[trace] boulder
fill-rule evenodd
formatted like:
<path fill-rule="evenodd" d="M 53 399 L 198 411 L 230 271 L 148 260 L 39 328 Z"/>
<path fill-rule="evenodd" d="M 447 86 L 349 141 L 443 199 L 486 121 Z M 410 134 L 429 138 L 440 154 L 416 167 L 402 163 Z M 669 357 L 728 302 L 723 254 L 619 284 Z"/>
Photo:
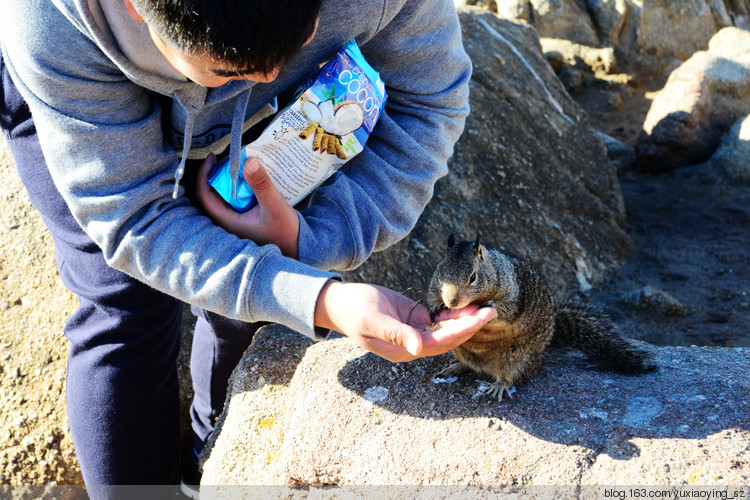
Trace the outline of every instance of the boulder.
<path fill-rule="evenodd" d="M 549 61 L 551 53 L 561 54 L 563 60 L 566 65 L 576 67 L 583 67 L 583 69 L 589 69 L 595 72 L 615 73 L 617 69 L 616 57 L 614 51 L 611 47 L 599 48 L 595 48 L 575 43 L 565 39 L 547 38 L 541 38 L 540 40 L 543 51 Z"/>
<path fill-rule="evenodd" d="M 475 66 L 470 85 L 471 112 L 464 132 L 449 163 L 450 174 L 438 182 L 433 198 L 409 237 L 385 251 L 377 253 L 358 269 L 345 275 L 347 279 L 381 284 L 405 293 L 415 299 L 422 299 L 434 267 L 442 259 L 448 236 L 454 232 L 459 239 L 473 239 L 478 231 L 486 243 L 504 247 L 528 256 L 538 264 L 555 292 L 564 295 L 588 289 L 620 266 L 633 247 L 623 228 L 624 216 L 623 202 L 615 169 L 600 138 L 589 126 L 586 115 L 571 98 L 546 61 L 534 30 L 502 19 L 478 8 L 465 8 L 460 11 L 465 46 Z"/>
<path fill-rule="evenodd" d="M 262 329 L 232 376 L 225 410 L 219 419 L 221 431 L 214 434 L 203 454 L 202 498 L 229 498 L 237 491 L 217 489 L 211 485 L 500 485 L 706 485 L 746 485 L 750 479 L 750 400 L 750 348 L 654 347 L 640 344 L 651 352 L 660 371 L 632 377 L 590 370 L 583 357 L 573 353 L 551 353 L 539 377 L 517 388 L 512 399 L 500 402 L 482 393 L 491 380 L 471 372 L 458 377 L 434 378 L 434 374 L 448 361 L 450 354 L 395 365 L 365 351 L 348 339 L 339 338 L 310 345 L 297 334 L 277 325 Z M 296 367 L 285 359 L 301 360 Z"/>
<path fill-rule="evenodd" d="M 583 45 L 595 46 L 599 44 L 598 36 L 591 19 L 587 12 L 585 4 L 577 0 L 559 0 L 555 1 L 543 0 L 530 0 L 529 3 L 534 26 L 537 30 L 540 37 L 564 39 Z M 497 4 L 505 2 L 501 0 Z M 506 12 L 509 7 L 505 7 Z"/>
<path fill-rule="evenodd" d="M 252 342 L 230 377 L 224 409 L 201 455 L 202 463 L 212 456 L 210 463 L 204 466 L 204 484 L 241 484 L 249 482 L 250 470 L 262 475 L 251 481 L 255 484 L 273 484 L 272 477 L 282 477 L 283 473 L 281 457 L 283 449 L 280 431 L 287 417 L 288 406 L 286 401 L 288 385 L 298 365 L 314 341 L 280 325 L 271 325 L 256 332 Z M 233 454 L 238 460 L 229 459 Z"/>
<path fill-rule="evenodd" d="M 635 149 L 608 135 L 601 132 L 597 132 L 604 144 L 606 148 L 608 156 L 618 169 L 627 167 L 633 164 L 636 160 Z"/>
<path fill-rule="evenodd" d="M 638 53 L 651 56 L 670 57 L 684 61 L 700 50 L 704 50 L 715 33 L 724 27 L 733 25 L 723 0 L 668 0 L 654 1 L 644 0 L 640 2 L 633 2 L 633 6 L 642 3 L 637 15 L 637 36 L 634 48 Z"/>
<path fill-rule="evenodd" d="M 743 29 L 750 30 L 750 0 L 729 0 L 728 5 L 730 9 L 730 14 L 735 25 L 736 26 Z"/>
<path fill-rule="evenodd" d="M 503 0 L 497 0 L 491 9 L 506 19 L 525 22 L 533 25 L 543 38 L 561 38 L 593 48 L 612 48 L 621 62 L 621 69 L 638 74 L 637 79 L 654 77 L 661 79 L 695 52 L 706 48 L 711 37 L 722 28 L 729 26 L 748 27 L 748 13 L 750 5 L 747 0 Z"/>
<path fill-rule="evenodd" d="M 750 32 L 734 28 L 725 28 L 715 35 L 706 51 L 697 52 L 670 75 L 663 89 L 655 95 L 636 145 L 637 160 L 643 169 L 654 172 L 660 172 L 681 166 L 705 161 L 714 153 L 723 135 L 737 119 L 750 113 Z"/>
<path fill-rule="evenodd" d="M 585 4 L 597 33 L 600 45 L 614 47 L 619 44 L 619 39 L 629 12 L 632 8 L 627 0 L 586 0 Z"/>
<path fill-rule="evenodd" d="M 496 13 L 498 8 L 496 0 L 454 0 L 454 4 L 456 7 L 475 6 L 483 8 Z M 520 12 L 517 14 L 522 15 Z"/>
<path fill-rule="evenodd" d="M 750 184 L 750 115 L 738 120 L 723 138 L 720 146 L 711 158 L 711 163 L 719 168 L 726 175 L 731 179 L 746 184 Z"/>
<path fill-rule="evenodd" d="M 621 302 L 633 308 L 645 310 L 667 316 L 677 316 L 682 317 L 686 316 L 688 312 L 684 305 L 668 293 L 649 285 L 622 296 Z"/>

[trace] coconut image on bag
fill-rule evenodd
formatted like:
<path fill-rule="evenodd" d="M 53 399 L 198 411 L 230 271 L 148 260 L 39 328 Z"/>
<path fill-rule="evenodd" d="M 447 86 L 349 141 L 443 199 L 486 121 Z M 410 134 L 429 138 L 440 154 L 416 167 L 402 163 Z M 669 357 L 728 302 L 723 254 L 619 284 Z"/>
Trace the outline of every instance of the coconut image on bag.
<path fill-rule="evenodd" d="M 242 165 L 249 157 L 257 157 L 281 194 L 291 205 L 295 205 L 326 180 L 346 162 L 361 152 L 384 108 L 387 97 L 383 83 L 379 75 L 365 60 L 354 40 L 350 40 L 323 68 L 314 81 L 303 87 L 298 97 L 278 115 L 256 140 L 242 148 L 240 161 Z M 207 181 L 236 211 L 245 212 L 258 203 L 240 171 L 236 177 L 231 174 L 229 161 L 225 160 L 215 166 Z"/>
<path fill-rule="evenodd" d="M 344 160 L 348 159 L 344 150 L 342 137 L 353 133 L 364 124 L 365 114 L 362 105 L 355 101 L 344 101 L 334 107 L 331 100 L 326 100 L 317 105 L 308 101 L 302 104 L 303 114 L 311 122 L 299 136 L 303 140 L 307 140 L 313 134 L 313 150 L 335 155 L 340 159 Z"/>

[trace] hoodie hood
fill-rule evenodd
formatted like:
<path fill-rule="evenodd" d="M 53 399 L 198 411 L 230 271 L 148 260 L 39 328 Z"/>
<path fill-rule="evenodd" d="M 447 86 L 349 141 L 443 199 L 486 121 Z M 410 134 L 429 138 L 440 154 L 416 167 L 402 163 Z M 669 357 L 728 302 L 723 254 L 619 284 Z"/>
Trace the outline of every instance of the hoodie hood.
<path fill-rule="evenodd" d="M 52 0 L 58 8 L 93 40 L 118 67 L 128 79 L 143 87 L 172 99 L 171 109 L 163 109 L 170 117 L 169 133 L 165 134 L 165 139 L 175 150 L 180 160 L 175 168 L 173 198 L 179 197 L 179 184 L 184 174 L 186 160 L 191 159 L 203 159 L 210 153 L 221 154 L 229 144 L 231 171 L 235 180 L 239 174 L 241 139 L 243 132 L 264 118 L 276 112 L 278 108 L 275 100 L 248 116 L 247 107 L 255 82 L 245 81 L 232 81 L 218 89 L 210 89 L 189 80 L 174 69 L 155 46 L 146 25 L 133 19 L 128 13 L 123 0 Z M 216 114 L 222 115 L 225 126 L 216 126 Z"/>

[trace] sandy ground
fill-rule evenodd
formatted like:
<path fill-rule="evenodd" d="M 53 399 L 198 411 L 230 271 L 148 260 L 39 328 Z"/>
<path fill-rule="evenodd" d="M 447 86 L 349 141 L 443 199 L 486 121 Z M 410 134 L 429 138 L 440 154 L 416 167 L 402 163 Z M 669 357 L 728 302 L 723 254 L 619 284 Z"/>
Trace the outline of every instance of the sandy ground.
<path fill-rule="evenodd" d="M 3 320 L 0 324 L 0 404 L 4 410 L 0 414 L 0 484 L 42 484 L 54 481 L 61 484 L 81 483 L 81 478 L 69 433 L 64 403 L 65 368 L 68 346 L 62 332 L 65 320 L 76 306 L 76 298 L 62 286 L 58 277 L 52 241 L 34 208 L 30 204 L 16 173 L 6 145 L 3 141 L 0 145 L 0 204 L 0 308 Z"/>
<path fill-rule="evenodd" d="M 69 432 L 65 406 L 65 375 L 68 344 L 63 333 L 64 322 L 77 306 L 77 299 L 60 283 L 55 260 L 53 243 L 37 212 L 30 203 L 16 172 L 4 139 L 0 135 L 0 204 L 0 310 L 2 314 L 0 325 L 0 466 L 0 485 L 80 484 L 82 479 Z M 194 319 L 187 309 L 183 317 L 184 333 L 179 368 L 184 422 L 188 422 L 187 405 L 192 396 L 187 362 Z"/>
<path fill-rule="evenodd" d="M 638 248 L 617 276 L 588 293 L 590 300 L 609 312 L 627 335 L 661 345 L 750 346 L 750 298 L 750 188 L 728 184 L 706 164 L 654 177 L 627 170 L 620 173 L 628 214 L 628 229 Z M 0 138 L 0 203 L 0 308 L 3 320 L 0 326 L 0 470 L 0 484 L 81 484 L 82 480 L 69 433 L 65 409 L 65 361 L 69 347 L 62 333 L 64 322 L 76 306 L 76 300 L 58 280 L 52 241 L 26 196 L 4 142 Z M 647 90 L 602 82 L 587 86 L 576 98 L 589 113 L 594 127 L 632 145 L 648 108 Z M 183 407 L 191 396 L 186 362 L 193 317 L 186 311 L 184 344 L 180 364 Z M 634 293 L 647 286 L 670 298 L 669 304 L 633 300 Z"/>

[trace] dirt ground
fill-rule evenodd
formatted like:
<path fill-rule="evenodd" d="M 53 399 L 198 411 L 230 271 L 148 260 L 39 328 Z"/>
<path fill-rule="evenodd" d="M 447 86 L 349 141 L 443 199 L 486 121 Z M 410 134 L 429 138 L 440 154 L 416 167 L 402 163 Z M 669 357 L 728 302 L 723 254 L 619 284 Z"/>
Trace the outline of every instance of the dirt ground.
<path fill-rule="evenodd" d="M 586 298 L 609 313 L 627 336 L 658 345 L 750 346 L 750 205 L 750 186 L 732 184 L 709 163 L 680 168 L 658 176 L 639 172 L 633 165 L 624 167 L 618 172 L 626 208 L 626 230 L 633 239 L 636 249 L 618 273 L 592 290 Z M 663 86 L 663 80 L 655 79 L 643 85 L 634 84 L 624 85 L 593 77 L 581 91 L 572 95 L 588 113 L 592 126 L 632 147 L 650 106 L 650 95 Z M 638 292 L 650 287 L 652 299 L 639 298 Z"/>
<path fill-rule="evenodd" d="M 64 403 L 65 365 L 68 347 L 62 333 L 63 324 L 76 305 L 76 299 L 59 283 L 52 242 L 38 215 L 30 204 L 13 166 L 12 159 L 3 141 L 0 151 L 0 176 L 3 180 L 0 190 L 0 306 L 2 317 L 0 324 L 0 404 L 4 410 L 0 414 L 0 484 L 41 484 L 52 482 L 63 484 L 80 483 L 81 479 L 69 433 Z"/>
<path fill-rule="evenodd" d="M 750 187 L 734 186 L 724 180 L 708 165 L 697 165 L 654 177 L 625 168 L 619 173 L 627 209 L 627 228 L 637 248 L 620 272 L 587 294 L 590 300 L 610 313 L 628 336 L 661 345 L 750 346 L 750 279 Z M 65 409 L 65 363 L 68 347 L 62 332 L 65 320 L 76 306 L 76 300 L 61 284 L 57 275 L 52 242 L 17 177 L 5 144 L 0 140 L 0 204 L 0 308 L 3 320 L 0 326 L 0 466 L 0 484 L 82 484 L 82 480 L 68 430 Z M 573 95 L 588 112 L 594 127 L 632 146 L 649 107 L 648 89 L 594 79 Z M 186 312 L 185 345 L 180 364 L 183 402 L 190 398 L 186 350 L 189 346 L 192 317 Z M 668 304 L 632 299 L 648 285 Z"/>
<path fill-rule="evenodd" d="M 3 318 L 0 324 L 0 444 L 0 485 L 83 484 L 68 427 L 65 406 L 65 375 L 68 344 L 63 334 L 64 322 L 77 306 L 77 299 L 60 283 L 55 260 L 53 243 L 38 214 L 30 203 L 16 172 L 12 159 L 4 140 L 0 135 L 0 213 L 0 310 Z M 188 422 L 187 405 L 191 397 L 188 358 L 194 317 L 186 310 L 183 317 L 183 349 L 180 355 L 179 368 L 184 422 Z"/>

